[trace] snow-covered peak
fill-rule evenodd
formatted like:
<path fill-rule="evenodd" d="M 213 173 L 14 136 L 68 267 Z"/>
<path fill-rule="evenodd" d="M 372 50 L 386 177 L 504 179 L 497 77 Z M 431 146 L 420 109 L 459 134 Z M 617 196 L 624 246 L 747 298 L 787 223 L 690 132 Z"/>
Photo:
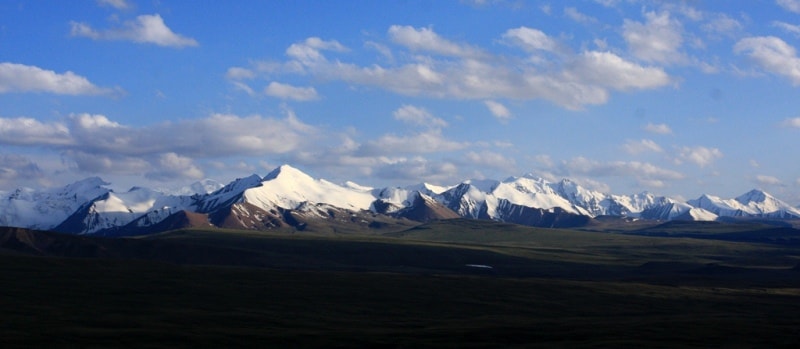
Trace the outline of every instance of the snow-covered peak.
<path fill-rule="evenodd" d="M 713 221 L 719 217 L 715 214 L 702 208 L 692 207 L 688 212 L 688 213 L 692 220 L 697 221 Z"/>
<path fill-rule="evenodd" d="M 469 185 L 479 190 L 487 193 L 493 191 L 501 182 L 496 180 L 488 179 L 470 179 L 461 183 Z"/>
<path fill-rule="evenodd" d="M 85 203 L 110 193 L 111 189 L 104 187 L 110 184 L 97 177 L 90 177 L 62 187 L 38 190 L 32 189 L 18 189 L 8 194 L 5 200 L 0 201 L 0 226 L 10 226 L 25 227 L 37 229 L 51 229 L 63 221 Z"/>
<path fill-rule="evenodd" d="M 368 191 L 374 190 L 374 188 L 357 184 L 357 183 L 351 181 L 347 181 L 342 185 L 346 188 L 352 189 L 354 190 L 367 192 Z"/>
<path fill-rule="evenodd" d="M 313 181 L 313 178 L 307 174 L 289 165 L 285 164 L 276 168 L 265 176 L 263 179 L 265 181 L 276 179 L 280 177 L 283 178 L 291 178 L 292 181 L 300 182 L 305 181 Z"/>
<path fill-rule="evenodd" d="M 413 191 L 418 191 L 426 195 L 438 195 L 443 193 L 452 187 L 439 186 L 427 183 L 420 183 L 414 185 L 406 186 L 405 189 Z"/>
<path fill-rule="evenodd" d="M 262 179 L 258 175 L 254 174 L 247 177 L 237 179 L 214 192 L 210 195 L 220 195 L 228 193 L 238 193 L 243 191 L 249 188 L 260 185 Z"/>
<path fill-rule="evenodd" d="M 271 172 L 264 178 L 259 187 L 249 189 L 244 191 L 243 196 L 244 201 L 265 209 L 270 209 L 276 206 L 288 209 L 294 209 L 305 203 L 322 203 L 341 208 L 359 210 L 368 210 L 375 197 L 369 192 L 341 186 L 325 180 L 317 180 L 299 170 L 287 165 L 282 165 Z"/>
<path fill-rule="evenodd" d="M 540 178 L 533 178 L 526 176 L 521 177 L 512 177 L 500 183 L 490 192 L 493 196 L 500 199 L 504 199 L 513 204 L 535 208 L 550 209 L 555 207 L 559 207 L 570 213 L 583 214 L 590 214 L 585 210 L 578 206 L 574 205 L 566 198 L 560 195 L 554 191 L 549 182 Z"/>
<path fill-rule="evenodd" d="M 800 210 L 777 199 L 765 192 L 760 190 L 752 190 L 733 199 L 722 199 L 716 196 L 704 194 L 697 199 L 688 201 L 689 204 L 695 207 L 702 208 L 719 216 L 740 217 L 744 217 L 748 216 L 757 217 L 790 218 L 800 218 Z"/>
<path fill-rule="evenodd" d="M 109 190 L 103 187 L 110 185 L 111 184 L 103 180 L 99 177 L 90 177 L 85 179 L 77 181 L 64 187 L 60 192 L 66 195 L 77 194 L 84 196 L 91 196 L 95 193 Z"/>
<path fill-rule="evenodd" d="M 735 200 L 744 205 L 747 205 L 751 203 L 769 203 L 773 203 L 778 200 L 773 197 L 767 193 L 761 190 L 754 189 L 746 193 L 735 198 Z"/>

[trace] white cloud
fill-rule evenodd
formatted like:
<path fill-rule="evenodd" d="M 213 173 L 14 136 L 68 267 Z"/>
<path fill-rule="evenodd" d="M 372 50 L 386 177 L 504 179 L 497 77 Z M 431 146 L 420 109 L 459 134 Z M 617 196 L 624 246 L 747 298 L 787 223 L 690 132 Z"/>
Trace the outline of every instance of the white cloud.
<path fill-rule="evenodd" d="M 80 150 L 67 150 L 62 153 L 65 163 L 73 165 L 77 171 L 88 173 L 115 174 L 120 175 L 142 174 L 153 169 L 153 165 L 146 160 L 140 157 L 115 154 L 99 154 L 92 151 L 88 152 Z"/>
<path fill-rule="evenodd" d="M 249 69 L 240 67 L 232 67 L 227 70 L 226 74 L 226 78 L 233 80 L 242 80 L 251 79 L 256 76 L 255 72 Z"/>
<path fill-rule="evenodd" d="M 595 18 L 580 12 L 574 7 L 566 7 L 564 10 L 564 14 L 569 18 L 576 22 L 585 24 L 590 23 L 596 23 L 599 21 Z"/>
<path fill-rule="evenodd" d="M 781 124 L 782 126 L 792 128 L 800 128 L 800 117 L 797 117 L 793 118 L 789 118 L 784 120 Z"/>
<path fill-rule="evenodd" d="M 499 153 L 483 150 L 485 151 L 477 152 L 471 151 L 466 153 L 466 158 L 472 165 L 476 165 L 484 168 L 488 167 L 508 171 L 513 171 L 516 166 L 515 160 Z"/>
<path fill-rule="evenodd" d="M 257 96 L 257 94 L 253 88 L 252 88 L 248 85 L 240 81 L 231 81 L 231 82 L 235 88 L 244 92 L 250 96 L 253 97 Z"/>
<path fill-rule="evenodd" d="M 771 24 L 774 26 L 782 29 L 797 36 L 800 36 L 800 25 L 796 25 L 784 22 L 779 21 L 775 21 Z"/>
<path fill-rule="evenodd" d="M 553 160 L 550 155 L 544 154 L 538 154 L 533 157 L 533 160 L 545 167 L 547 168 L 551 168 L 556 164 Z"/>
<path fill-rule="evenodd" d="M 731 35 L 743 29 L 743 25 L 738 21 L 724 14 L 719 14 L 707 23 L 702 26 L 703 29 L 709 32 L 719 34 L 727 35 Z"/>
<path fill-rule="evenodd" d="M 458 142 L 450 140 L 443 136 L 439 130 L 429 130 L 429 131 L 407 136 L 401 136 L 390 134 L 385 135 L 373 141 L 368 142 L 358 151 L 364 155 L 371 155 L 388 153 L 393 154 L 415 154 L 445 152 L 463 149 L 470 145 L 465 142 Z"/>
<path fill-rule="evenodd" d="M 324 50 L 339 52 L 347 51 L 347 48 L 337 41 L 333 40 L 329 41 L 323 40 L 317 37 L 308 37 L 304 42 L 292 44 L 286 51 L 286 54 L 299 62 L 306 65 L 325 60 L 321 52 Z"/>
<path fill-rule="evenodd" d="M 556 51 L 558 45 L 556 41 L 540 30 L 526 27 L 525 26 L 514 29 L 510 29 L 503 34 L 503 39 L 506 41 L 531 52 L 540 50 L 543 51 Z"/>
<path fill-rule="evenodd" d="M 683 41 L 682 26 L 680 22 L 675 19 L 670 18 L 670 14 L 667 12 L 656 13 L 652 12 L 645 13 L 646 23 L 637 22 L 625 19 L 623 26 L 623 36 L 634 56 L 645 61 L 654 62 L 665 64 L 676 63 L 682 64 L 688 61 L 685 55 L 679 51 Z"/>
<path fill-rule="evenodd" d="M 186 179 L 202 179 L 204 175 L 203 171 L 196 166 L 190 158 L 184 157 L 174 153 L 170 152 L 159 156 L 157 162 L 157 168 L 144 176 L 148 178 L 159 181 L 169 181 L 177 178 Z"/>
<path fill-rule="evenodd" d="M 476 56 L 482 55 L 481 51 L 467 45 L 454 43 L 441 37 L 430 28 L 423 28 L 417 29 L 410 26 L 402 26 L 394 25 L 389 28 L 388 33 L 390 37 L 393 41 L 406 47 L 414 51 L 427 51 L 443 55 L 463 57 Z"/>
<path fill-rule="evenodd" d="M 800 13 L 800 0 L 776 0 L 776 3 L 780 6 L 788 11 L 796 13 Z"/>
<path fill-rule="evenodd" d="M 108 6 L 113 7 L 119 10 L 123 10 L 128 9 L 132 7 L 126 0 L 97 0 L 97 3 L 102 6 Z"/>
<path fill-rule="evenodd" d="M 22 118 L 0 118 L 0 144 L 13 145 L 56 146 L 65 146 L 72 143 L 72 139 L 69 130 L 66 125 L 59 123 L 44 123 L 32 118 L 20 117 Z"/>
<path fill-rule="evenodd" d="M 619 0 L 594 0 L 594 2 L 595 2 L 602 5 L 606 7 L 614 7 L 621 1 Z"/>
<path fill-rule="evenodd" d="M 660 187 L 664 185 L 664 181 L 671 180 L 679 180 L 684 178 L 684 175 L 675 171 L 658 167 L 652 164 L 634 161 L 629 162 L 621 161 L 602 162 L 581 157 L 578 157 L 561 163 L 561 170 L 566 176 L 583 175 L 597 177 L 631 177 L 637 180 L 641 184 L 656 187 Z"/>
<path fill-rule="evenodd" d="M 114 92 L 112 89 L 99 87 L 90 82 L 89 80 L 70 71 L 60 74 L 51 70 L 47 70 L 34 66 L 5 62 L 0 63 L 0 94 L 14 92 L 43 92 L 68 95 L 95 95 L 110 94 Z"/>
<path fill-rule="evenodd" d="M 42 179 L 45 175 L 38 165 L 30 159 L 24 156 L 13 154 L 0 154 L 0 185 L 5 186 L 8 184 L 16 184 L 21 181 L 24 182 Z"/>
<path fill-rule="evenodd" d="M 609 52 L 588 51 L 581 54 L 565 73 L 570 79 L 598 86 L 607 86 L 618 90 L 643 89 L 655 88 L 669 84 L 671 80 L 666 72 L 659 68 L 651 67 L 643 67 L 625 60 L 613 53 Z"/>
<path fill-rule="evenodd" d="M 723 153 L 717 148 L 709 148 L 701 146 L 696 146 L 694 147 L 683 147 L 679 149 L 679 163 L 681 160 L 690 162 L 702 167 L 704 167 L 710 164 L 715 160 L 723 157 Z"/>
<path fill-rule="evenodd" d="M 645 127 L 644 125 L 644 130 L 651 133 L 660 134 L 671 134 L 672 132 L 671 128 L 667 125 L 662 123 L 663 124 L 658 124 L 648 123 Z"/>
<path fill-rule="evenodd" d="M 206 118 L 185 120 L 136 127 L 119 124 L 102 115 L 79 114 L 70 116 L 65 123 L 59 122 L 46 123 L 24 118 L 0 118 L 0 144 L 38 146 L 59 150 L 70 150 L 90 153 L 126 156 L 155 156 L 171 152 L 184 156 L 207 158 L 235 155 L 261 155 L 286 153 L 298 149 L 317 133 L 316 129 L 303 123 L 291 112 L 287 112 L 287 117 L 283 119 L 265 118 L 257 115 L 244 117 L 230 114 L 214 114 Z"/>
<path fill-rule="evenodd" d="M 265 88 L 264 92 L 266 95 L 282 99 L 289 99 L 297 101 L 306 101 L 317 100 L 319 97 L 315 88 L 311 87 L 297 87 L 286 84 L 284 84 L 273 81 Z"/>
<path fill-rule="evenodd" d="M 491 100 L 487 100 L 483 102 L 489 110 L 492 114 L 492 115 L 501 120 L 507 120 L 511 118 L 511 112 L 502 104 L 498 102 Z"/>
<path fill-rule="evenodd" d="M 780 185 L 781 181 L 777 178 L 773 176 L 763 175 L 757 175 L 755 179 L 756 182 L 763 185 Z"/>
<path fill-rule="evenodd" d="M 629 153 L 634 155 L 646 152 L 663 152 L 663 150 L 658 144 L 651 140 L 647 139 L 643 139 L 638 141 L 628 140 L 622 147 L 625 151 Z"/>
<path fill-rule="evenodd" d="M 111 29 L 100 31 L 94 29 L 86 23 L 71 22 L 71 36 L 86 37 L 96 40 L 123 40 L 132 41 L 138 43 L 146 43 L 155 44 L 161 46 L 180 48 L 190 46 L 198 46 L 198 42 L 194 39 L 173 32 L 164 22 L 162 18 L 159 14 L 152 15 L 140 15 L 133 21 L 126 21 L 121 28 Z"/>
<path fill-rule="evenodd" d="M 405 95 L 445 98 L 492 100 L 497 99 L 545 99 L 569 109 L 580 109 L 587 105 L 602 104 L 607 101 L 612 90 L 625 91 L 658 88 L 672 83 L 671 79 L 661 68 L 640 66 L 609 52 L 589 51 L 576 55 L 564 50 L 556 55 L 547 55 L 554 61 L 544 67 L 529 57 L 495 56 L 487 53 L 475 54 L 477 49 L 470 46 L 455 44 L 440 37 L 430 29 L 418 30 L 410 27 L 395 27 L 396 34 L 404 33 L 412 38 L 406 38 L 401 41 L 420 53 L 431 52 L 448 57 L 413 55 L 398 55 L 398 61 L 386 66 L 371 64 L 363 66 L 341 60 L 329 60 L 323 51 L 343 51 L 347 49 L 336 41 L 324 41 L 318 38 L 310 38 L 290 46 L 287 52 L 290 61 L 253 63 L 257 72 L 271 76 L 278 73 L 302 75 L 320 81 L 342 81 L 350 84 L 377 87 Z M 525 56 L 538 49 L 556 50 L 555 42 L 549 43 L 549 37 L 537 30 L 524 27 L 508 31 L 503 38 L 525 48 Z"/>
<path fill-rule="evenodd" d="M 745 38 L 737 42 L 734 47 L 734 52 L 738 54 L 746 54 L 759 66 L 766 71 L 789 78 L 794 86 L 800 85 L 800 58 L 797 57 L 795 48 L 779 38 L 771 36 L 766 37 L 751 37 Z"/>
<path fill-rule="evenodd" d="M 447 127 L 448 123 L 444 120 L 434 116 L 424 108 L 417 107 L 410 105 L 404 105 L 393 112 L 394 119 L 417 125 L 432 128 L 438 128 Z"/>
<path fill-rule="evenodd" d="M 458 174 L 458 167 L 453 163 L 445 161 L 432 161 L 421 158 L 412 158 L 390 163 L 385 163 L 372 170 L 373 174 L 378 177 L 392 180 L 399 179 L 411 181 L 417 181 L 424 180 L 425 182 L 440 183 L 450 180 Z"/>

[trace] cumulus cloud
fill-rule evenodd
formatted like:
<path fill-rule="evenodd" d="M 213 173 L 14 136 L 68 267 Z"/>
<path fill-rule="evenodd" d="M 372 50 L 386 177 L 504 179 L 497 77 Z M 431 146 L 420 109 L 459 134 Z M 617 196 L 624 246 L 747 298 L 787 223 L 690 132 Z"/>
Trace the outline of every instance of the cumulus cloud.
<path fill-rule="evenodd" d="M 625 151 L 629 153 L 634 155 L 646 152 L 663 152 L 663 150 L 658 144 L 651 140 L 647 139 L 643 139 L 638 141 L 628 140 L 622 147 Z"/>
<path fill-rule="evenodd" d="M 800 36 L 800 25 L 796 25 L 784 22 L 779 21 L 775 21 L 771 24 L 776 27 L 780 28 L 786 31 L 795 35 L 796 36 Z"/>
<path fill-rule="evenodd" d="M 621 161 L 602 162 L 581 157 L 578 157 L 561 163 L 561 170 L 564 174 L 569 176 L 578 175 L 597 177 L 630 177 L 635 179 L 641 184 L 656 187 L 664 186 L 666 180 L 679 180 L 684 178 L 683 174 L 672 170 L 661 168 L 652 164 L 634 161 L 629 162 Z"/>
<path fill-rule="evenodd" d="M 44 173 L 37 164 L 27 157 L 13 154 L 0 154 L 0 185 L 4 185 L 21 181 L 27 181 L 40 179 L 44 177 Z"/>
<path fill-rule="evenodd" d="M 709 148 L 701 146 L 697 146 L 693 147 L 683 147 L 679 149 L 679 157 L 678 162 L 687 161 L 695 164 L 701 167 L 704 167 L 710 164 L 715 160 L 723 157 L 723 153 L 717 148 Z"/>
<path fill-rule="evenodd" d="M 595 18 L 580 12 L 574 7 L 566 7 L 564 10 L 564 14 L 569 18 L 576 22 L 585 24 L 596 23 L 599 21 Z"/>
<path fill-rule="evenodd" d="M 304 42 L 292 44 L 286 51 L 286 54 L 301 63 L 306 65 L 325 60 L 325 59 L 321 51 L 327 50 L 331 51 L 340 52 L 346 51 L 348 49 L 337 41 L 333 40 L 329 41 L 323 40 L 317 37 L 309 37 Z"/>
<path fill-rule="evenodd" d="M 796 13 L 800 13 L 800 0 L 776 0 L 776 3 L 781 7 L 788 11 Z"/>
<path fill-rule="evenodd" d="M 389 28 L 388 32 L 389 36 L 394 42 L 404 46 L 414 51 L 426 51 L 442 55 L 465 57 L 482 55 L 480 50 L 467 45 L 454 43 L 441 37 L 430 28 L 422 28 L 418 29 L 411 26 L 404 26 L 394 25 Z"/>
<path fill-rule="evenodd" d="M 69 71 L 60 74 L 51 70 L 47 70 L 34 66 L 5 62 L 0 63 L 0 94 L 14 92 L 42 92 L 69 95 L 95 95 L 112 94 L 114 90 L 107 88 L 102 88 L 95 85 L 86 78 Z"/>
<path fill-rule="evenodd" d="M 443 38 L 429 28 L 420 29 L 402 26 L 392 26 L 388 32 L 392 41 L 417 54 L 399 56 L 387 66 L 375 64 L 361 65 L 327 57 L 328 52 L 342 52 L 348 49 L 334 40 L 324 40 L 314 37 L 291 45 L 286 52 L 290 60 L 283 62 L 254 62 L 255 70 L 263 74 L 298 74 L 313 78 L 317 81 L 342 81 L 349 84 L 376 87 L 406 95 L 423 95 L 428 97 L 491 100 L 502 98 L 527 100 L 544 99 L 570 109 L 580 109 L 587 105 L 605 103 L 613 90 L 624 91 L 659 88 L 673 82 L 662 68 L 641 66 L 610 52 L 585 51 L 579 54 L 572 54 L 559 48 L 557 43 L 538 29 L 522 27 L 507 31 L 502 39 L 522 49 L 522 56 L 496 56 L 466 44 L 457 44 Z M 555 52 L 536 59 L 529 56 L 546 51 Z"/>
<path fill-rule="evenodd" d="M 312 87 L 298 87 L 273 81 L 265 88 L 264 92 L 266 95 L 282 99 L 289 99 L 297 101 L 310 101 L 319 99 L 316 89 Z"/>
<path fill-rule="evenodd" d="M 255 72 L 249 69 L 240 67 L 232 67 L 227 70 L 226 74 L 226 78 L 233 80 L 242 80 L 251 79 L 256 76 Z"/>
<path fill-rule="evenodd" d="M 71 28 L 70 35 L 78 37 L 87 37 L 96 40 L 119 40 L 153 44 L 160 46 L 180 48 L 185 47 L 198 46 L 199 44 L 195 39 L 175 33 L 165 24 L 163 18 L 158 14 L 152 15 L 143 15 L 137 16 L 135 20 L 123 22 L 122 27 L 118 28 L 98 31 L 86 23 L 76 22 L 71 22 Z"/>
<path fill-rule="evenodd" d="M 757 175 L 755 178 L 755 182 L 762 185 L 780 185 L 781 181 L 777 178 L 773 176 L 763 175 Z"/>
<path fill-rule="evenodd" d="M 743 29 L 743 25 L 738 21 L 724 14 L 719 14 L 708 22 L 702 26 L 702 29 L 708 32 L 718 34 L 727 35 L 731 35 Z"/>
<path fill-rule="evenodd" d="M 303 123 L 291 110 L 286 110 L 285 118 L 269 118 L 256 115 L 244 116 L 229 114 L 214 114 L 205 118 L 175 121 L 141 126 L 124 125 L 100 114 L 76 114 L 57 121 L 46 122 L 28 118 L 0 118 L 0 147 L 11 146 L 51 150 L 61 154 L 62 162 L 69 168 L 78 172 L 130 175 L 143 175 L 150 180 L 197 179 L 203 177 L 203 170 L 194 161 L 246 156 L 281 156 L 315 147 L 327 137 L 316 128 Z M 17 167 L 18 172 L 25 167 Z M 4 173 L 10 176 L 7 168 Z"/>
<path fill-rule="evenodd" d="M 781 124 L 783 127 L 794 128 L 800 128 L 800 117 L 797 117 L 793 118 L 789 118 L 784 120 Z"/>
<path fill-rule="evenodd" d="M 511 118 L 511 112 L 502 104 L 498 102 L 492 100 L 488 100 L 483 102 L 489 110 L 492 114 L 492 115 L 501 120 L 507 120 Z"/>
<path fill-rule="evenodd" d="M 147 160 L 141 157 L 109 153 L 102 154 L 91 151 L 87 152 L 79 149 L 72 149 L 62 152 L 63 161 L 78 171 L 88 173 L 95 173 L 125 175 L 140 174 L 153 170 L 153 165 Z"/>
<path fill-rule="evenodd" d="M 119 10 L 123 10 L 128 9 L 132 7 L 132 5 L 125 0 L 97 0 L 97 3 L 102 6 L 107 6 L 115 8 Z"/>
<path fill-rule="evenodd" d="M 658 67 L 644 67 L 628 61 L 613 53 L 609 52 L 588 51 L 579 56 L 565 73 L 571 80 L 587 83 L 597 86 L 607 86 L 621 91 L 635 89 L 649 89 L 666 85 L 671 82 L 668 74 Z"/>
<path fill-rule="evenodd" d="M 654 62 L 665 64 L 676 63 L 687 63 L 687 57 L 680 50 L 683 41 L 682 26 L 678 20 L 671 18 L 669 12 L 648 12 L 644 14 L 647 22 L 643 23 L 625 19 L 623 26 L 623 36 L 634 56 L 645 61 Z"/>
<path fill-rule="evenodd" d="M 644 126 L 644 130 L 651 133 L 660 134 L 671 134 L 672 132 L 671 128 L 668 125 L 664 124 L 658 124 L 648 123 L 648 124 Z"/>
<path fill-rule="evenodd" d="M 478 152 L 472 151 L 466 153 L 466 158 L 470 163 L 472 165 L 476 165 L 485 168 L 493 168 L 508 171 L 513 171 L 516 167 L 516 161 L 512 158 L 507 157 L 503 154 L 486 150 Z"/>
<path fill-rule="evenodd" d="M 445 152 L 458 150 L 466 148 L 469 144 L 466 142 L 458 142 L 447 139 L 439 130 L 427 130 L 429 131 L 419 133 L 412 135 L 401 135 L 401 136 L 390 134 L 384 135 L 375 140 L 368 142 L 358 150 L 363 155 L 370 155 L 390 153 L 391 154 L 416 154 Z"/>
<path fill-rule="evenodd" d="M 73 115 L 63 122 L 42 122 L 26 118 L 0 118 L 0 144 L 40 146 L 58 150 L 69 150 L 128 156 L 155 156 L 170 152 L 191 157 L 217 157 L 237 154 L 246 155 L 260 155 L 285 153 L 296 149 L 307 141 L 308 137 L 317 133 L 316 129 L 302 123 L 293 113 L 289 113 L 285 119 L 266 118 L 256 115 L 243 117 L 230 114 L 214 114 L 206 118 L 176 121 L 138 127 L 123 125 L 111 120 L 103 115 L 81 114 Z"/>
<path fill-rule="evenodd" d="M 444 182 L 452 179 L 458 172 L 458 167 L 451 162 L 443 161 L 431 161 L 427 159 L 417 157 L 410 159 L 405 159 L 395 162 L 383 164 L 372 171 L 373 175 L 382 178 L 392 180 L 399 180 L 416 181 L 423 180 L 427 182 L 438 183 Z"/>
<path fill-rule="evenodd" d="M 181 156 L 174 153 L 171 152 L 160 155 L 158 158 L 158 166 L 156 170 L 148 173 L 145 175 L 147 178 L 159 181 L 168 181 L 177 178 L 196 179 L 200 179 L 204 177 L 204 173 L 196 166 L 190 158 Z"/>
<path fill-rule="evenodd" d="M 558 47 L 557 41 L 551 38 L 546 34 L 540 30 L 526 27 L 520 27 L 506 31 L 503 35 L 503 39 L 512 44 L 531 52 L 538 51 L 556 51 Z"/>
<path fill-rule="evenodd" d="M 404 105 L 393 112 L 394 119 L 398 120 L 416 125 L 432 128 L 440 128 L 445 127 L 448 125 L 446 121 L 440 118 L 434 116 L 424 108 L 417 107 L 410 105 Z"/>
<path fill-rule="evenodd" d="M 779 38 L 771 36 L 765 37 L 751 37 L 745 38 L 737 42 L 734 47 L 734 52 L 738 54 L 745 54 L 757 65 L 768 72 L 788 78 L 795 86 L 800 85 L 800 58 L 797 57 L 795 48 Z"/>
<path fill-rule="evenodd" d="M 21 117 L 19 118 L 0 118 L 0 144 L 12 145 L 57 146 L 66 146 L 73 143 L 68 126 L 60 122 L 48 123 L 44 123 L 32 118 Z"/>

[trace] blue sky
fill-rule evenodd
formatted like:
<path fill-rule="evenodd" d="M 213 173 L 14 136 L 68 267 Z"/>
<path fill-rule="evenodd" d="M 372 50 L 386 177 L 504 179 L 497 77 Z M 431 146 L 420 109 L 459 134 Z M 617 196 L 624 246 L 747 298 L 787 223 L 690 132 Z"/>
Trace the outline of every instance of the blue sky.
<path fill-rule="evenodd" d="M 373 186 L 404 185 L 425 181 L 446 186 L 470 178 L 495 178 L 531 173 L 552 180 L 570 178 L 590 188 L 623 194 L 647 191 L 689 200 L 707 192 L 729 198 L 759 187 L 792 204 L 800 204 L 800 166 L 796 151 L 800 142 L 800 0 L 706 1 L 605 0 L 585 1 L 216 1 L 132 0 L 10 1 L 0 2 L 0 191 L 25 186 L 58 186 L 95 174 L 122 190 L 133 184 L 169 188 L 207 178 L 227 181 L 288 163 L 318 177 Z"/>

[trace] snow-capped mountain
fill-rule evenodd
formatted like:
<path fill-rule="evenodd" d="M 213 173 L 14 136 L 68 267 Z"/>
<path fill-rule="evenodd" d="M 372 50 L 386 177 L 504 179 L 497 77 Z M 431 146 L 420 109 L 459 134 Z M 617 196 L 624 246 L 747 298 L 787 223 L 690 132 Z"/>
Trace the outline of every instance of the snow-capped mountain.
<path fill-rule="evenodd" d="M 708 195 L 703 195 L 697 199 L 688 201 L 689 204 L 695 207 L 702 208 L 719 216 L 734 217 L 755 217 L 764 218 L 795 219 L 800 218 L 800 210 L 778 199 L 763 191 L 755 189 L 733 199 L 723 199 L 716 196 Z"/>
<path fill-rule="evenodd" d="M 800 219 L 800 209 L 791 206 L 760 190 L 753 190 L 733 199 L 723 199 L 709 194 L 687 202 L 647 193 L 616 195 L 590 190 L 568 179 L 552 182 L 529 175 L 508 178 L 504 180 L 468 180 L 453 186 L 437 186 L 424 183 L 406 187 L 372 188 L 349 182 L 339 185 L 323 179 L 316 179 L 290 165 L 282 165 L 263 177 L 255 175 L 235 180 L 224 186 L 208 179 L 188 186 L 190 195 L 169 194 L 159 191 L 136 187 L 126 192 L 118 193 L 108 188 L 108 184 L 95 176 L 60 188 L 39 190 L 22 189 L 0 194 L 0 225 L 59 231 L 82 234 L 124 235 L 178 227 L 183 224 L 251 229 L 267 229 L 287 226 L 301 228 L 310 221 L 371 226 L 376 220 L 405 219 L 421 221 L 459 217 L 487 219 L 531 225 L 560 227 L 585 225 L 597 216 L 615 216 L 655 220 L 715 220 L 721 217 L 735 217 L 781 219 Z"/>
<path fill-rule="evenodd" d="M 45 230 L 53 229 L 86 203 L 105 195 L 112 191 L 104 186 L 110 185 L 97 177 L 91 177 L 60 188 L 37 190 L 28 188 L 18 189 L 5 195 L 0 202 L 0 226 L 11 226 Z"/>
<path fill-rule="evenodd" d="M 287 165 L 282 165 L 263 178 L 260 186 L 245 190 L 243 194 L 243 201 L 261 208 L 268 208 L 279 207 L 285 209 L 297 209 L 302 203 L 324 203 L 335 207 L 353 210 L 367 210 L 376 198 L 372 194 L 367 188 L 352 186 L 346 187 L 335 184 L 322 179 L 315 179 L 299 170 Z"/>
<path fill-rule="evenodd" d="M 194 202 L 194 198 L 187 196 L 174 196 L 140 187 L 135 187 L 124 193 L 116 193 L 111 191 L 84 204 L 60 224 L 52 229 L 63 232 L 91 234 L 103 230 L 107 230 L 125 226 L 135 220 L 139 221 L 140 226 L 148 226 L 159 222 L 174 213 L 192 207 Z"/>
<path fill-rule="evenodd" d="M 444 204 L 464 217 L 481 218 L 481 213 L 490 219 L 504 220 L 502 211 L 508 209 L 508 204 L 526 207 L 550 210 L 558 208 L 565 213 L 593 217 L 608 215 L 653 219 L 671 219 L 676 214 L 655 216 L 655 212 L 645 213 L 650 209 L 670 204 L 675 201 L 668 198 L 655 196 L 649 193 L 644 193 L 628 196 L 607 194 L 587 189 L 570 180 L 566 179 L 556 183 L 552 183 L 540 178 L 527 175 L 522 177 L 511 177 L 503 181 L 466 181 L 437 196 Z M 501 205 L 501 200 L 507 201 Z"/>

